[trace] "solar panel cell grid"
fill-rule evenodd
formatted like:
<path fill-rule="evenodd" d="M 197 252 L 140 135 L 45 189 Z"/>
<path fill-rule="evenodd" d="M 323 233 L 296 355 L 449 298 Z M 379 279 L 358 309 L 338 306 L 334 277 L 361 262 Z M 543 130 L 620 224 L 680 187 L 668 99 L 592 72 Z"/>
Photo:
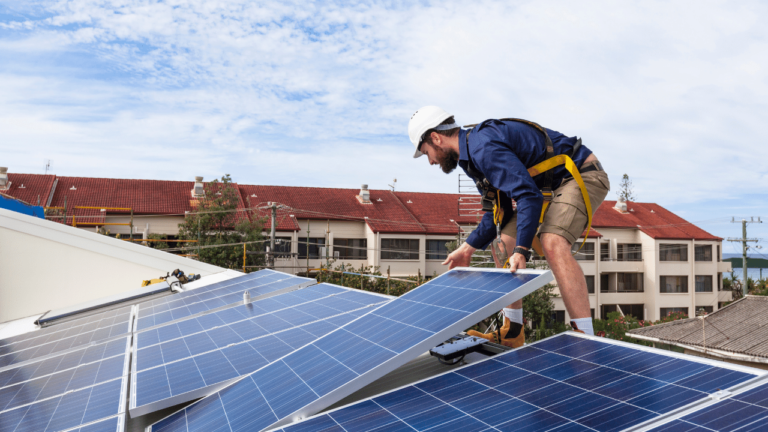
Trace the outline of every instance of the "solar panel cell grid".
<path fill-rule="evenodd" d="M 561 335 L 419 383 L 284 428 L 283 432 L 294 432 L 306 430 L 332 430 L 338 426 L 345 430 L 371 430 L 376 427 L 394 430 L 405 428 L 420 430 L 503 430 L 562 431 L 580 430 L 617 431 L 653 418 L 694 401 L 701 400 L 722 386 L 729 387 L 756 377 L 750 374 L 617 345 L 568 335 Z M 754 421 L 765 418 L 756 409 L 741 411 Z M 669 364 L 674 365 L 658 376 L 650 372 Z M 767 392 L 752 399 L 768 401 Z"/>
<path fill-rule="evenodd" d="M 283 274 L 279 276 L 269 274 L 263 277 L 219 288 L 199 295 L 186 297 L 167 304 L 159 309 L 155 305 L 149 312 L 140 305 L 136 329 L 140 331 L 222 307 L 228 306 L 242 301 L 243 292 L 248 290 L 252 299 L 258 299 L 258 297 L 303 286 L 314 283 L 314 280 Z M 207 298 L 202 298 L 211 296 L 215 297 Z"/>
<path fill-rule="evenodd" d="M 492 313 L 494 309 L 527 294 L 552 280 L 549 272 L 519 272 L 513 275 L 508 272 L 453 270 L 398 298 L 353 322 L 255 372 L 248 377 L 210 397 L 218 397 L 224 404 L 194 404 L 153 426 L 153 430 L 186 430 L 178 418 L 217 416 L 222 408 L 228 418 L 246 417 L 243 406 L 252 412 L 254 400 L 243 400 L 238 394 L 254 395 L 251 389 L 254 385 L 269 409 L 264 411 L 258 422 L 249 421 L 249 428 L 262 429 L 290 416 L 301 415 L 301 412 L 321 409 L 344 395 L 342 388 L 354 381 L 358 387 L 378 377 L 435 345 L 444 339 Z M 368 373 L 377 368 L 377 374 Z"/>
<path fill-rule="evenodd" d="M 388 297 L 359 292 L 326 284 L 321 284 L 189 320 L 194 321 L 205 318 L 208 322 L 197 325 L 187 325 L 185 321 L 138 334 L 131 414 L 136 415 L 179 403 L 181 399 L 192 400 L 200 390 L 254 371 L 356 318 L 360 314 L 349 314 L 350 310 L 365 313 L 371 306 L 389 301 Z M 185 335 L 186 329 L 196 330 L 202 328 L 207 330 Z M 209 324 L 217 324 L 212 329 Z"/>
<path fill-rule="evenodd" d="M 0 347 L 12 345 L 16 345 L 16 347 L 9 350 L 13 351 L 46 342 L 51 340 L 55 340 L 98 328 L 105 327 L 127 320 L 132 308 L 129 306 L 122 308 L 116 309 L 65 322 L 59 323 L 43 328 L 39 330 L 0 340 Z M 41 341 L 31 342 L 31 340 L 43 338 Z M 20 343 L 27 340 L 27 344 Z"/>
<path fill-rule="evenodd" d="M 130 333 L 131 323 L 130 317 L 128 317 L 125 322 L 107 327 L 58 340 L 53 340 L 47 343 L 0 356 L 0 367 L 4 367 L 44 357 L 50 355 L 66 351 L 86 345 L 112 339 Z"/>

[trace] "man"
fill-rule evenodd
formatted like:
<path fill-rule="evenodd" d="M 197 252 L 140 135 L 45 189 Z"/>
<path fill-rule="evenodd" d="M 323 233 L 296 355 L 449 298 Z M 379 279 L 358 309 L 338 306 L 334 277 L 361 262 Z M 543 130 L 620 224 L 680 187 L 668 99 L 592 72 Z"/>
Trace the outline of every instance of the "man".
<path fill-rule="evenodd" d="M 575 162 L 588 192 L 593 214 L 610 190 L 608 177 L 595 155 L 577 139 L 526 121 L 500 120 L 487 120 L 468 130 L 462 130 L 455 122 L 453 116 L 438 107 L 428 106 L 422 108 L 411 117 L 409 124 L 409 136 L 416 149 L 414 158 L 427 154 L 430 165 L 439 165 L 446 174 L 452 172 L 458 165 L 474 180 L 500 196 L 498 202 L 505 213 L 499 222 L 500 238 L 507 250 L 513 252 L 509 260 L 512 272 L 526 267 L 534 241 L 538 240 L 557 282 L 574 330 L 594 335 L 585 277 L 571 250 L 572 244 L 578 240 L 587 225 L 587 208 L 578 185 L 570 173 L 562 165 L 532 178 L 527 170 L 554 155 L 567 154 Z M 470 265 L 471 256 L 478 249 L 484 249 L 498 236 L 493 212 L 487 212 L 476 229 L 460 247 L 449 255 L 444 263 L 451 268 Z M 500 341 L 496 341 L 496 334 L 485 335 L 471 331 L 475 335 L 513 347 L 523 346 L 524 342 L 522 299 L 503 309 L 505 319 Z M 552 190 L 552 199 L 539 228 L 539 223 L 544 199 L 541 189 L 549 186 Z M 516 213 L 513 209 L 512 200 L 516 201 Z"/>

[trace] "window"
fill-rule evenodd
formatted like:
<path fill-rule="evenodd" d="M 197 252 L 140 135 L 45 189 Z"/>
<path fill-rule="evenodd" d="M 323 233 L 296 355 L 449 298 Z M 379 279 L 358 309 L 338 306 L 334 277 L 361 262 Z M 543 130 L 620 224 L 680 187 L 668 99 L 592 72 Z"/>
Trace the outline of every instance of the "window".
<path fill-rule="evenodd" d="M 600 291 L 603 292 L 608 292 L 609 290 L 609 274 L 605 273 L 602 273 L 600 277 Z"/>
<path fill-rule="evenodd" d="M 419 260 L 419 239 L 381 239 L 381 260 Z"/>
<path fill-rule="evenodd" d="M 720 245 L 717 245 L 716 249 L 717 257 L 717 262 L 721 262 L 721 256 L 720 249 Z"/>
<path fill-rule="evenodd" d="M 706 314 L 711 314 L 714 310 L 713 311 L 713 306 L 696 306 L 697 317 L 700 313 L 702 309 Z"/>
<path fill-rule="evenodd" d="M 643 292 L 643 273 L 617 273 L 617 292 Z"/>
<path fill-rule="evenodd" d="M 308 259 L 306 258 L 314 259 L 325 258 L 320 256 L 320 251 L 321 247 L 325 246 L 325 238 L 311 238 L 307 239 L 306 237 L 298 239 L 298 255 L 299 259 Z M 309 256 L 307 256 L 307 250 L 309 250 Z"/>
<path fill-rule="evenodd" d="M 334 248 L 334 253 L 339 252 L 339 259 L 344 259 L 363 260 L 367 259 L 367 239 L 338 239 L 334 238 L 333 244 Z"/>
<path fill-rule="evenodd" d="M 579 247 L 581 247 L 581 241 L 577 241 L 572 247 L 572 253 L 575 253 L 575 259 L 581 261 L 594 261 L 595 257 L 595 246 L 594 242 L 587 242 L 579 251 Z"/>
<path fill-rule="evenodd" d="M 641 244 L 618 244 L 617 247 L 617 261 L 642 261 L 642 249 Z"/>
<path fill-rule="evenodd" d="M 666 317 L 672 314 L 673 313 L 677 313 L 681 312 L 685 314 L 686 315 L 688 315 L 688 308 L 686 307 L 674 307 L 672 308 L 660 308 L 660 317 Z"/>
<path fill-rule="evenodd" d="M 695 278 L 695 292 L 713 292 L 713 283 L 711 275 L 704 276 L 700 276 L 696 275 Z"/>
<path fill-rule="evenodd" d="M 622 304 L 618 305 L 601 305 L 601 318 L 606 319 L 609 313 L 614 312 L 618 312 L 620 307 L 622 313 L 626 316 L 632 316 L 640 320 L 644 320 L 644 304 Z"/>
<path fill-rule="evenodd" d="M 687 253 L 688 249 L 687 245 L 683 244 L 660 244 L 659 247 L 660 261 L 688 261 Z"/>
<path fill-rule="evenodd" d="M 595 292 L 595 276 L 589 275 L 590 276 L 585 276 L 587 288 L 589 294 L 594 294 Z"/>
<path fill-rule="evenodd" d="M 660 293 L 688 293 L 688 276 L 660 276 Z"/>
<path fill-rule="evenodd" d="M 448 251 L 445 244 L 451 241 L 449 240 L 427 240 L 426 257 L 427 260 L 443 260 L 447 259 Z"/>
<path fill-rule="evenodd" d="M 720 291 L 722 291 L 722 282 L 723 276 L 722 278 L 722 273 L 717 273 L 717 282 L 718 286 L 717 290 Z"/>
<path fill-rule="evenodd" d="M 712 245 L 695 245 L 695 261 L 701 261 L 712 262 Z"/>
<path fill-rule="evenodd" d="M 600 246 L 600 260 L 603 261 L 609 261 L 610 259 L 610 244 L 608 243 L 601 243 Z"/>

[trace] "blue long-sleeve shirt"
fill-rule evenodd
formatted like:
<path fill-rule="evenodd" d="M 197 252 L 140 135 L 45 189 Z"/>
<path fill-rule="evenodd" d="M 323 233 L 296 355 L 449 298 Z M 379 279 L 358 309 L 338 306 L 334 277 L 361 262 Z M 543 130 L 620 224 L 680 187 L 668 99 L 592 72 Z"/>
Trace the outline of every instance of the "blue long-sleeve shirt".
<path fill-rule="evenodd" d="M 545 138 L 539 130 L 524 123 L 511 121 L 487 120 L 472 130 L 467 144 L 467 130 L 461 130 L 459 134 L 459 144 L 460 152 L 459 165 L 468 174 L 468 162 L 470 157 L 474 166 L 489 182 L 495 188 L 503 193 L 501 201 L 505 216 L 502 226 L 513 215 L 511 199 L 517 201 L 517 245 L 530 248 L 537 229 L 543 203 L 543 196 L 540 190 L 544 185 L 544 175 L 539 175 L 532 179 L 526 170 L 546 159 Z M 488 212 L 482 218 L 478 228 L 466 239 L 469 245 L 478 249 L 485 249 L 497 235 L 492 212 Z M 569 153 L 577 141 L 577 137 L 568 137 L 556 131 L 545 129 L 553 144 L 555 155 Z M 583 144 L 572 158 L 579 168 L 592 152 Z M 554 169 L 553 190 L 557 188 L 568 173 L 565 167 L 561 166 Z M 472 178 L 477 182 L 480 178 Z"/>

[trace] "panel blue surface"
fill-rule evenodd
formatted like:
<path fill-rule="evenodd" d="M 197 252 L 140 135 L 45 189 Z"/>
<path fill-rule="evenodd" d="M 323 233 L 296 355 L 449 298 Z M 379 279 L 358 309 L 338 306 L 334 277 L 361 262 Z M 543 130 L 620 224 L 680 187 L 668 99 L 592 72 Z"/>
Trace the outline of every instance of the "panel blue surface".
<path fill-rule="evenodd" d="M 331 430 L 436 430 L 595 431 L 618 431 L 645 421 L 707 396 L 701 389 L 712 392 L 722 385 L 729 387 L 756 377 L 749 374 L 615 344 L 604 340 L 596 340 L 562 334 L 541 342 L 488 359 L 389 393 L 356 403 L 284 428 L 283 432 Z M 706 428 L 721 425 L 726 413 L 740 408 L 744 418 L 740 424 L 757 424 L 767 418 L 768 388 L 744 396 L 738 401 L 739 406 L 731 405 L 709 418 Z M 653 370 L 663 370 L 662 379 L 649 378 Z"/>
<path fill-rule="evenodd" d="M 731 431 L 748 432 L 768 430 L 768 383 L 755 388 L 733 396 L 717 403 L 700 409 L 679 419 L 653 429 L 652 432 L 693 431 Z"/>
<path fill-rule="evenodd" d="M 77 366 L 16 384 L 0 388 L 0 412 L 9 410 L 87 387 L 119 378 L 128 374 L 126 357 L 129 352 L 128 338 L 118 340 L 122 345 L 122 352 L 118 355 L 94 362 L 81 364 Z"/>
<path fill-rule="evenodd" d="M 90 387 L 71 392 L 36 403 L 0 413 L 0 432 L 21 431 L 57 431 L 69 429 L 122 413 L 121 398 L 124 377 Z"/>
<path fill-rule="evenodd" d="M 124 415 L 120 415 L 102 420 L 82 426 L 78 426 L 74 428 L 61 431 L 64 432 L 122 432 L 124 424 Z"/>
<path fill-rule="evenodd" d="M 265 367 L 223 390 L 153 425 L 155 431 L 187 430 L 185 418 L 203 419 L 217 417 L 223 411 L 227 418 L 246 418 L 255 404 L 265 403 L 270 409 L 259 412 L 259 420 L 250 419 L 248 426 L 251 430 L 263 429 L 301 410 L 319 410 L 346 395 L 341 389 L 354 379 L 359 383 L 369 382 L 427 350 L 448 337 L 480 320 L 504 305 L 524 296 L 551 281 L 551 273 L 480 271 L 453 270 L 421 286 L 333 332 Z M 443 418 L 454 414 L 442 411 L 435 414 Z M 217 397 L 222 403 L 216 404 L 208 401 Z M 232 430 L 244 430 L 234 426 Z M 327 396 L 334 391 L 336 396 Z"/>
<path fill-rule="evenodd" d="M 0 352 L 8 352 L 7 354 L 0 356 L 0 368 L 2 368 L 48 356 L 54 354 L 71 350 L 79 347 L 113 339 L 131 332 L 132 322 L 132 316 L 120 314 L 109 320 L 122 320 L 122 322 L 93 330 L 76 333 L 82 330 L 87 326 L 76 327 L 64 332 L 53 333 L 47 337 L 31 339 L 17 344 L 13 344 L 0 348 Z M 24 348 L 14 350 L 24 344 L 30 344 Z M 101 320 L 102 324 L 107 320 Z M 42 339 L 47 339 L 43 343 Z M 68 335 L 71 332 L 75 334 Z"/>
<path fill-rule="evenodd" d="M 247 290 L 254 301 L 261 296 L 314 282 L 314 280 L 269 270 L 262 270 L 257 272 L 215 284 L 205 289 L 201 288 L 139 304 L 137 330 L 141 331 L 146 329 L 229 305 L 242 301 L 243 292 Z"/>
<path fill-rule="evenodd" d="M 131 415 L 140 415 L 204 395 L 198 393 L 208 387 L 252 372 L 309 343 L 366 313 L 374 306 L 389 302 L 390 298 L 327 284 L 320 284 L 305 288 L 144 332 L 137 334 L 137 350 L 135 358 L 131 402 Z"/>

